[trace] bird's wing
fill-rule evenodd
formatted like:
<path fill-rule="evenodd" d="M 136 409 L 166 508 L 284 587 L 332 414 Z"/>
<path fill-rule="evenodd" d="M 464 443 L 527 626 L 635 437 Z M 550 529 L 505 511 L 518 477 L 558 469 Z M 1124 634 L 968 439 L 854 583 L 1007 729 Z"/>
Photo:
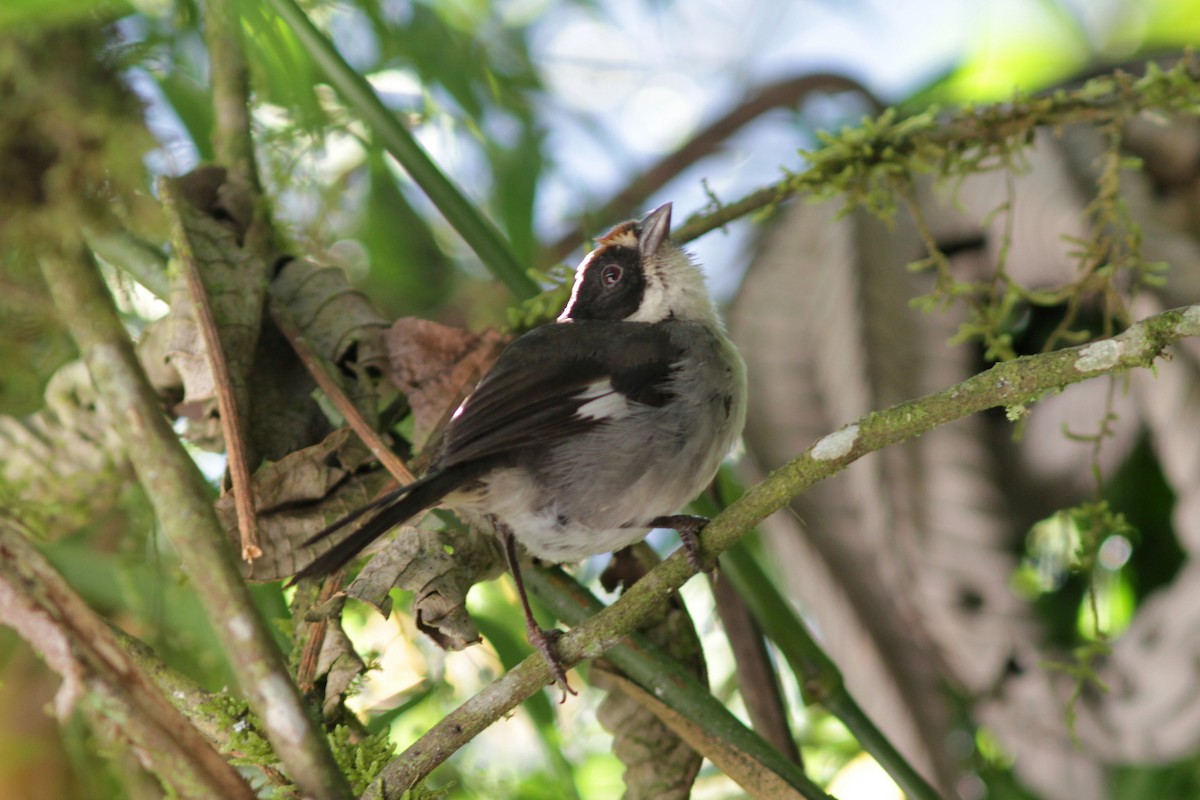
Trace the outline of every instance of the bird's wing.
<path fill-rule="evenodd" d="M 644 323 L 572 321 L 544 326 L 520 337 L 507 347 L 447 427 L 442 451 L 430 472 L 415 482 L 399 488 L 339 520 L 305 541 L 305 546 L 315 545 L 369 512 L 376 511 L 364 525 L 336 543 L 298 573 L 293 580 L 327 574 L 342 566 L 387 530 L 440 501 L 448 493 L 488 468 L 485 459 L 504 452 L 544 444 L 577 434 L 631 412 L 636 406 L 662 406 L 672 395 L 669 379 L 683 352 L 661 326 Z"/>
<path fill-rule="evenodd" d="M 512 450 L 564 439 L 628 414 L 638 405 L 662 406 L 671 396 L 669 379 L 683 352 L 661 325 L 630 322 L 571 321 L 547 325 L 523 335 L 508 346 L 471 395 L 464 402 L 448 427 L 438 464 L 445 468 Z"/>

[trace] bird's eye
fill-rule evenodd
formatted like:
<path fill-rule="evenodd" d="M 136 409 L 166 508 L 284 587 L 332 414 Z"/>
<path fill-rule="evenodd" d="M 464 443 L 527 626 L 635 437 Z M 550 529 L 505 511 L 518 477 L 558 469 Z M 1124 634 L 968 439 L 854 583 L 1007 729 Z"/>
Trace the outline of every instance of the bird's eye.
<path fill-rule="evenodd" d="M 605 287 L 611 287 L 617 284 L 621 279 L 623 275 L 623 268 L 615 263 L 611 263 L 604 266 L 601 271 L 600 276 L 602 282 Z"/>

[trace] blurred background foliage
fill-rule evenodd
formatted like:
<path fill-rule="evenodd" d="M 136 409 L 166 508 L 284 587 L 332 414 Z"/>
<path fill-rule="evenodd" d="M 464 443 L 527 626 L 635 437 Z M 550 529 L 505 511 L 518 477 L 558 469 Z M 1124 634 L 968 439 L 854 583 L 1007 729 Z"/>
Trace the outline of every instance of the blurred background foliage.
<path fill-rule="evenodd" d="M 854 79 L 882 103 L 910 111 L 1006 99 L 1119 63 L 1200 43 L 1200 6 L 1193 0 L 1015 0 L 1008 2 L 677 2 L 646 0 L 604 3 L 533 0 L 342 0 L 304 3 L 303 8 L 469 199 L 501 229 L 517 259 L 540 278 L 566 255 L 551 244 L 566 235 L 580 253 L 588 236 L 670 198 L 679 216 L 740 195 L 803 166 L 800 150 L 817 147 L 816 132 L 853 124 L 873 107 L 861 92 L 816 90 L 756 117 L 613 216 L 595 216 L 609 199 L 760 87 L 788 78 L 826 73 Z M 154 211 L 151 175 L 178 175 L 213 157 L 211 101 L 200 5 L 194 0 L 5 0 L 0 18 L 0 414 L 18 421 L 45 409 L 46 382 L 75 352 L 52 313 L 30 255 L 59 225 L 85 226 L 97 240 L 130 236 L 152 254 L 165 252 L 165 231 Z M 297 252 L 342 266 L 387 316 L 417 315 L 476 328 L 501 324 L 514 296 L 471 252 L 340 96 L 328 87 L 310 52 L 264 1 L 242 3 L 254 92 L 253 117 L 265 189 Z M 74 586 L 115 623 L 151 644 L 168 663 L 213 691 L 232 683 L 216 642 L 139 492 L 131 487 L 80 521 L 43 508 L 54 534 L 44 548 Z M 508 582 L 477 586 L 470 602 L 488 644 L 448 656 L 417 633 L 401 596 L 391 620 L 352 606 L 348 631 L 366 658 L 378 661 L 355 701 L 372 731 L 387 728 L 400 748 L 524 652 L 523 631 Z M 450 797 L 609 798 L 621 792 L 621 767 L 594 715 L 600 698 L 589 692 L 561 707 L 538 695 L 513 719 L 486 732 L 435 775 Z M 57 681 L 15 636 L 0 630 L 0 798 L 112 798 L 130 794 L 127 759 L 106 751 L 81 724 L 59 730 L 45 710 Z M 1150 445 L 1142 440 L 1104 484 L 1105 531 L 1121 513 L 1129 555 L 1114 558 L 1102 629 L 1119 634 L 1149 592 L 1172 581 L 1184 557 L 1171 521 L 1173 492 Z M 1090 570 L 1076 556 L 1101 553 L 1101 542 L 1078 543 L 1091 522 L 1077 511 L 1038 521 L 1011 579 L 1016 591 L 1034 602 L 1048 637 L 1067 651 L 1095 638 Z M 811 775 L 845 800 L 897 796 L 841 725 L 817 708 L 803 709 L 795 683 L 784 678 L 796 735 Z M 963 722 L 944 746 L 971 767 L 964 797 L 1035 798 L 1013 774 L 1013 757 L 981 726 Z M 1106 773 L 1113 800 L 1200 797 L 1200 757 L 1130 765 Z M 743 220 L 694 244 L 718 294 L 731 299 L 759 242 L 760 228 Z M 694 580 L 684 592 L 705 643 L 713 691 L 740 711 L 731 662 L 706 585 Z M 163 310 L 123 264 L 110 275 L 132 332 Z M 23 174 L 45 153 L 83 153 L 59 181 L 60 195 L 21 194 Z M 122 153 L 89 153 L 88 126 L 111 126 L 124 144 Z M 738 797 L 736 787 L 706 766 L 695 797 Z M 284 620 L 287 611 L 277 586 L 255 589 L 267 614 Z M 76 198 L 62 211 L 71 186 L 108 186 L 108 194 Z M 20 506 L 24 487 L 4 485 L 5 505 Z M 582 577 L 595 579 L 599 562 L 583 566 Z M 123 81 L 134 93 L 106 93 Z"/>

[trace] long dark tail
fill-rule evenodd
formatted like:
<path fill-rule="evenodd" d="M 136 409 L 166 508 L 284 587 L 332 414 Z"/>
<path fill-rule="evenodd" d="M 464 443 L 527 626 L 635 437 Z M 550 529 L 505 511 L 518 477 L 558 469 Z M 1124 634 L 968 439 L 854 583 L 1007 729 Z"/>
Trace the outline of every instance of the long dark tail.
<path fill-rule="evenodd" d="M 304 542 L 305 547 L 320 541 L 340 530 L 368 512 L 380 509 L 358 529 L 296 573 L 288 585 L 302 578 L 328 575 L 346 564 L 371 543 L 392 528 L 410 519 L 438 502 L 461 483 L 461 478 L 450 471 L 439 470 L 397 489 L 343 517 Z"/>

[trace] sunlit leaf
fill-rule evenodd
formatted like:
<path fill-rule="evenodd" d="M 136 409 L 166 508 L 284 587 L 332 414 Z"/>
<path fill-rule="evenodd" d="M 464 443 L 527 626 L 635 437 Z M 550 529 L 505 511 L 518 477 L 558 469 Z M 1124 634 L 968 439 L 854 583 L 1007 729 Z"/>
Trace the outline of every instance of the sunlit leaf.
<path fill-rule="evenodd" d="M 130 4 L 124 0 L 6 0 L 0 6 L 0 31 L 8 32 L 4 29 L 15 28 L 22 25 L 42 27 L 97 15 L 107 18 L 114 18 L 130 12 Z"/>

